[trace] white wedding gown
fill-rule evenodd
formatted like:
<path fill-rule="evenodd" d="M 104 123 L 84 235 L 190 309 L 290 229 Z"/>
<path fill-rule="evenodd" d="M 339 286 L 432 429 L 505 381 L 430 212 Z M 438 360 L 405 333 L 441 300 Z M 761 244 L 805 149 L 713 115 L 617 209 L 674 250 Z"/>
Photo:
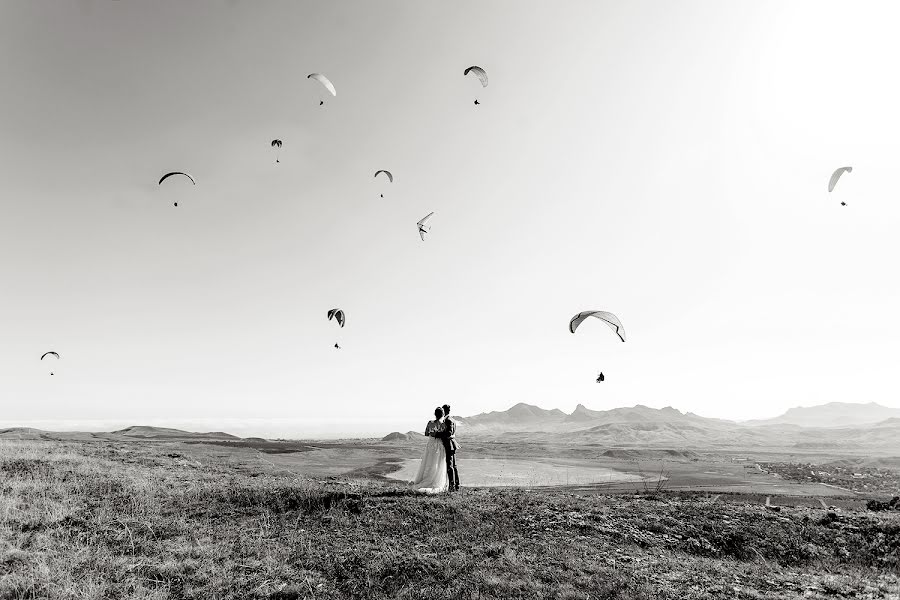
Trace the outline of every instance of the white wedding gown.
<path fill-rule="evenodd" d="M 412 485 L 413 489 L 417 492 L 431 494 L 446 492 L 448 488 L 448 479 L 446 463 L 446 452 L 442 440 L 436 437 L 429 436 L 426 444 L 424 456 L 422 460 L 416 477 Z M 426 436 L 429 432 L 442 430 L 443 424 L 436 421 L 430 421 L 426 429 Z"/>

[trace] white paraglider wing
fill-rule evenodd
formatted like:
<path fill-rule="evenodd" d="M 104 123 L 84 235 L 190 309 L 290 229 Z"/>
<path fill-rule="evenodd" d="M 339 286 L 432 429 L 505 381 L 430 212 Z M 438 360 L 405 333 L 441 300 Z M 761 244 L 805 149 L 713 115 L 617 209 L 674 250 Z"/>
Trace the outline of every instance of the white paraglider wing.
<path fill-rule="evenodd" d="M 424 226 L 425 221 L 431 217 L 434 213 L 433 211 L 427 215 L 417 222 L 418 230 L 421 240 L 424 241 L 425 239 L 424 235 L 429 230 Z"/>
<path fill-rule="evenodd" d="M 603 311 L 586 311 L 576 314 L 570 321 L 569 328 L 571 333 L 575 333 L 576 330 L 583 321 L 590 317 L 595 317 L 605 322 L 618 336 L 625 343 L 625 335 L 624 328 L 620 320 L 614 314 Z"/>
<path fill-rule="evenodd" d="M 318 73 L 312 73 L 308 75 L 308 79 L 313 79 L 320 82 L 331 94 L 332 96 L 336 96 L 336 90 L 334 86 L 330 80 L 322 74 Z"/>
<path fill-rule="evenodd" d="M 844 172 L 848 173 L 852 172 L 852 167 L 842 167 L 835 170 L 830 179 L 828 187 L 828 191 L 832 192 L 838 182 L 838 181 Z"/>

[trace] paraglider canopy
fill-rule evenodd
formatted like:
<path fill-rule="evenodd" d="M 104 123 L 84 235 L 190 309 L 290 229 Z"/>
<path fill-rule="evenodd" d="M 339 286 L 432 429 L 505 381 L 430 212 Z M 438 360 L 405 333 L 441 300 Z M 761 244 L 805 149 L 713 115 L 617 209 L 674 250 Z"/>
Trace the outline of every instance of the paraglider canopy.
<path fill-rule="evenodd" d="M 570 332 L 574 334 L 576 330 L 583 321 L 589 317 L 595 317 L 605 322 L 618 336 L 625 343 L 625 334 L 623 325 L 617 317 L 611 313 L 603 311 L 585 311 L 575 315 L 570 321 L 569 326 Z"/>
<path fill-rule="evenodd" d="M 332 96 L 336 96 L 336 90 L 334 86 L 330 80 L 322 74 L 318 73 L 312 73 L 307 76 L 308 79 L 313 79 L 319 82 L 329 91 Z"/>
<path fill-rule="evenodd" d="M 328 310 L 327 316 L 329 320 L 336 320 L 340 327 L 344 327 L 345 321 L 345 315 L 343 310 L 336 308 Z"/>
<path fill-rule="evenodd" d="M 378 170 L 377 172 L 376 170 L 374 177 L 378 178 L 377 177 L 379 174 L 384 173 L 388 178 L 391 183 L 393 182 L 393 177 L 391 173 L 389 171 L 385 170 Z"/>
<path fill-rule="evenodd" d="M 828 191 L 832 192 L 844 172 L 848 173 L 852 172 L 852 167 L 848 166 L 839 168 L 831 175 L 828 186 Z"/>
<path fill-rule="evenodd" d="M 470 73 L 474 74 L 478 78 L 484 88 L 488 86 L 488 77 L 486 72 L 483 68 L 474 65 L 469 67 L 464 70 L 464 77 Z"/>
<path fill-rule="evenodd" d="M 177 175 L 181 175 L 186 177 L 195 185 L 196 183 L 192 176 L 187 173 L 183 172 L 169 172 L 161 177 L 158 183 L 161 185 L 161 183 L 170 177 Z"/>
<path fill-rule="evenodd" d="M 282 146 L 282 141 L 278 139 L 274 139 L 273 141 L 272 139 L 271 146 L 274 148 L 281 148 Z"/>

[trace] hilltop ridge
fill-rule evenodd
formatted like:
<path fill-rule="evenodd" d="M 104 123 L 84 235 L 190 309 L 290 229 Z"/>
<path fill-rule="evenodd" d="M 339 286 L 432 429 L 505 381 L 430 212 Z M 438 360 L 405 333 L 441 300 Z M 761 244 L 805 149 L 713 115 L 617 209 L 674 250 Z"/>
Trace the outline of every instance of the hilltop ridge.
<path fill-rule="evenodd" d="M 768 419 L 744 421 L 744 424 L 753 426 L 782 424 L 787 425 L 798 425 L 802 427 L 845 427 L 851 425 L 875 424 L 891 418 L 900 418 L 900 409 L 887 407 L 874 402 L 863 403 L 832 402 L 824 404 L 806 407 L 794 407 L 789 409 L 781 415 Z"/>
<path fill-rule="evenodd" d="M 234 435 L 219 431 L 211 432 L 190 432 L 177 429 L 160 427 L 136 425 L 124 428 L 110 433 L 114 435 L 152 439 L 173 438 L 183 438 L 187 437 L 191 438 L 226 439 L 236 440 L 240 438 Z"/>

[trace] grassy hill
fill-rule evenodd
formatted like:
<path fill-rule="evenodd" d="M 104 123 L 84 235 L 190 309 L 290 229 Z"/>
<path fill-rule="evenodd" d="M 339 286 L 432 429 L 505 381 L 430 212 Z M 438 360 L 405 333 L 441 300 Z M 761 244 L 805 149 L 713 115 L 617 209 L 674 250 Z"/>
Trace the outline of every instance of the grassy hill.
<path fill-rule="evenodd" d="M 231 434 L 220 432 L 189 432 L 177 429 L 148 426 L 132 426 L 110 433 L 114 436 L 122 436 L 132 438 L 155 439 L 191 439 L 198 438 L 231 440 L 239 440 L 240 438 Z"/>
<path fill-rule="evenodd" d="M 616 599 L 753 598 L 883 598 L 900 590 L 900 514 L 785 507 L 779 512 L 725 498 L 658 493 L 618 496 L 478 490 L 434 497 L 414 496 L 404 488 L 365 480 L 335 479 L 316 481 L 297 476 L 271 476 L 239 469 L 234 464 L 188 459 L 183 453 L 194 446 L 165 442 L 99 440 L 92 443 L 6 440 L 0 443 L 0 598 L 238 599 L 363 598 L 385 599 L 516 598 Z"/>

